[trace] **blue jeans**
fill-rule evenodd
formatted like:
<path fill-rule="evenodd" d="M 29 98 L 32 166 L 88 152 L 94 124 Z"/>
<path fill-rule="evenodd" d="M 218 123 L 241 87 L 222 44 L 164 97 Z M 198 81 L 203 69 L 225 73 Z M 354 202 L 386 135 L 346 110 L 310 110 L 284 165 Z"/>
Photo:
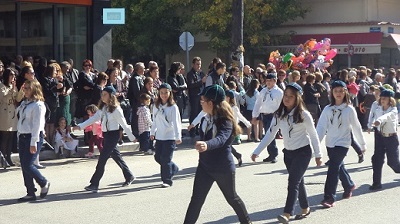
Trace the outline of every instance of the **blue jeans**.
<path fill-rule="evenodd" d="M 119 130 L 113 131 L 103 132 L 103 138 L 104 136 L 103 145 L 103 149 L 100 154 L 96 168 L 95 172 L 92 177 L 90 181 L 91 185 L 97 187 L 99 186 L 100 179 L 101 179 L 104 173 L 107 160 L 111 157 L 117 164 L 121 169 L 123 173 L 125 180 L 130 180 L 133 176 L 126 163 L 122 158 L 121 154 L 117 148 L 117 144 L 119 140 Z"/>
<path fill-rule="evenodd" d="M 399 150 L 398 151 L 399 143 L 398 137 L 397 135 L 389 137 L 383 137 L 379 131 L 375 128 L 374 137 L 375 135 L 374 151 L 374 155 L 372 156 L 373 178 L 373 184 L 381 184 L 382 174 L 382 168 L 384 163 L 385 155 L 386 154 L 387 160 L 387 164 L 392 168 L 395 173 L 400 173 Z"/>
<path fill-rule="evenodd" d="M 33 164 L 37 157 L 40 152 L 43 142 L 43 134 L 41 131 L 39 141 L 37 144 L 37 151 L 34 155 L 30 153 L 30 148 L 31 134 L 22 134 L 18 136 L 18 148 L 21 165 L 24 181 L 25 186 L 27 190 L 27 195 L 33 196 L 37 190 L 35 187 L 33 180 L 34 179 L 40 187 L 44 187 L 47 182 L 46 178 L 42 176 L 38 169 Z"/>
<path fill-rule="evenodd" d="M 278 148 L 277 148 L 275 139 L 268 145 L 267 150 L 269 154 L 269 157 L 276 158 L 278 155 Z M 274 115 L 274 114 L 267 114 L 262 116 L 262 117 L 263 124 L 264 128 L 266 134 L 269 129 Z"/>
<path fill-rule="evenodd" d="M 328 155 L 330 161 L 327 174 L 325 185 L 324 194 L 324 200 L 335 200 L 337 187 L 339 179 L 342 183 L 342 185 L 345 191 L 349 191 L 354 185 L 349 174 L 345 168 L 343 161 L 348 152 L 348 148 L 337 146 L 333 148 L 327 147 Z"/>
<path fill-rule="evenodd" d="M 196 223 L 200 213 L 202 207 L 205 201 L 207 194 L 215 181 L 222 192 L 225 198 L 230 205 L 236 213 L 239 219 L 240 223 L 250 223 L 250 219 L 244 203 L 241 199 L 237 194 L 235 188 L 235 172 L 208 172 L 199 165 L 196 171 L 194 183 L 192 196 L 187 211 L 184 222 L 184 224 L 192 224 Z"/>
<path fill-rule="evenodd" d="M 305 209 L 309 207 L 307 195 L 304 183 L 304 175 L 307 169 L 312 156 L 312 151 L 310 145 L 308 145 L 301 148 L 294 150 L 283 150 L 284 154 L 284 162 L 289 174 L 288 181 L 288 193 L 284 210 L 284 212 L 292 215 L 295 207 L 296 200 L 299 199 L 300 208 Z"/>
<path fill-rule="evenodd" d="M 179 169 L 177 165 L 173 162 L 172 161 L 173 153 L 176 146 L 175 140 L 156 140 L 156 146 L 155 144 L 156 151 L 154 157 L 156 162 L 160 164 L 162 182 L 167 184 L 172 185 L 172 180 L 173 176 L 177 173 Z"/>

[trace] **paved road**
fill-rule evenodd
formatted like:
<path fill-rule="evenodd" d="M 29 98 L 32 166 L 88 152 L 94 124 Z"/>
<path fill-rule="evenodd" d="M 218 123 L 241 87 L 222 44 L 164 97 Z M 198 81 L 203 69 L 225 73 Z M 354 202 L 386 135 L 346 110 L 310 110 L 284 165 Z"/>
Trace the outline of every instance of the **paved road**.
<path fill-rule="evenodd" d="M 46 199 L 30 203 L 16 203 L 16 199 L 25 195 L 21 171 L 18 167 L 0 171 L 0 224 L 11 223 L 31 223 L 35 224 L 52 223 L 100 223 L 182 223 L 190 199 L 198 155 L 196 151 L 190 148 L 190 140 L 185 140 L 186 144 L 175 151 L 174 160 L 179 166 L 181 170 L 175 178 L 173 187 L 165 189 L 159 187 L 160 183 L 159 167 L 152 156 L 145 156 L 128 150 L 123 152 L 124 158 L 131 169 L 138 178 L 130 187 L 121 187 L 123 180 L 122 172 L 111 159 L 107 165 L 105 174 L 100 184 L 100 191 L 96 195 L 82 190 L 88 183 L 96 165 L 96 159 L 75 158 L 59 160 L 52 160 L 41 162 L 48 167 L 41 171 L 51 183 L 50 192 Z M 386 165 L 384 166 L 383 191 L 371 192 L 367 190 L 372 178 L 372 172 L 370 159 L 373 149 L 373 136 L 364 133 L 368 143 L 368 150 L 364 164 L 358 164 L 356 154 L 351 148 L 346 159 L 346 166 L 358 187 L 351 199 L 338 201 L 335 207 L 330 209 L 321 209 L 319 203 L 322 199 L 323 187 L 327 167 L 317 168 L 312 162 L 306 174 L 305 180 L 312 212 L 308 218 L 293 223 L 350 223 L 354 224 L 375 223 L 399 223 L 400 174 L 396 174 Z M 276 216 L 282 213 L 286 196 L 287 174 L 282 161 L 282 153 L 280 153 L 278 164 L 268 164 L 260 162 L 252 163 L 249 157 L 256 145 L 255 143 L 244 143 L 236 147 L 244 156 L 244 166 L 237 169 L 237 191 L 245 203 L 254 223 L 276 223 Z M 209 194 L 201 212 L 198 223 L 237 223 L 237 217 L 215 184 Z M 339 185 L 337 197 L 341 197 L 343 190 Z M 278 146 L 282 150 L 282 140 L 277 140 Z M 260 160 L 266 156 L 266 150 L 260 155 Z"/>

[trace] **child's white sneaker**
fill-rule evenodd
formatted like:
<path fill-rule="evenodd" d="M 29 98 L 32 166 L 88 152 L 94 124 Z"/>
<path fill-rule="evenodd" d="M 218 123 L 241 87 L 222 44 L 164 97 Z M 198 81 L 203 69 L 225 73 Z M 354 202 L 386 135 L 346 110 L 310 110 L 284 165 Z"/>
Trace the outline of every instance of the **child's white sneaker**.
<path fill-rule="evenodd" d="M 145 152 L 143 153 L 146 155 L 153 155 L 154 154 L 152 150 L 150 149 Z"/>
<path fill-rule="evenodd" d="M 88 158 L 93 158 L 94 156 L 95 155 L 91 152 L 87 152 L 89 153 L 85 154 L 85 157 Z"/>

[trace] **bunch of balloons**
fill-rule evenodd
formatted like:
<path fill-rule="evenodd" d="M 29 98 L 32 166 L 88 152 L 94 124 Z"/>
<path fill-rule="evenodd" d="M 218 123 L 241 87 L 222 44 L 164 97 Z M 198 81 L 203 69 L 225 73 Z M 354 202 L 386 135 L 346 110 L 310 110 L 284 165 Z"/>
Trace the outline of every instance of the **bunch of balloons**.
<path fill-rule="evenodd" d="M 309 39 L 303 44 L 298 45 L 293 53 L 289 52 L 282 56 L 280 54 L 278 50 L 274 51 L 270 53 L 269 61 L 275 65 L 277 69 L 292 70 L 292 69 L 299 70 L 307 68 L 312 64 L 317 68 L 323 71 L 334 63 L 332 59 L 337 55 L 337 49 L 333 48 L 331 50 L 331 42 L 330 38 L 325 38 L 318 42 L 314 39 Z"/>

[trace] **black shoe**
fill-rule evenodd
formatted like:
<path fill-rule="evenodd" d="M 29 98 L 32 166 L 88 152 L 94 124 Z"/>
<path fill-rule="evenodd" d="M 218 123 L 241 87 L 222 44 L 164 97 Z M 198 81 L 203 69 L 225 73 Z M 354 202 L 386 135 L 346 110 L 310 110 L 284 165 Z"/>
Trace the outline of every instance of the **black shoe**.
<path fill-rule="evenodd" d="M 329 166 L 330 161 L 329 160 L 324 164 L 327 166 Z"/>
<path fill-rule="evenodd" d="M 243 163 L 242 159 L 242 155 L 240 154 L 239 153 L 239 158 L 237 158 L 238 162 L 238 165 L 239 167 L 242 166 L 242 161 Z"/>
<path fill-rule="evenodd" d="M 123 141 L 122 139 L 118 141 L 118 144 L 121 145 L 125 142 Z"/>
<path fill-rule="evenodd" d="M 132 184 L 132 182 L 136 179 L 133 175 L 132 177 L 129 177 L 131 178 L 127 180 L 123 183 L 122 187 L 128 186 Z"/>
<path fill-rule="evenodd" d="M 40 198 L 45 198 L 47 195 L 49 190 L 50 184 L 50 183 L 48 180 L 44 187 L 41 188 Z"/>
<path fill-rule="evenodd" d="M 91 191 L 93 193 L 97 193 L 98 191 L 98 187 L 91 185 L 87 186 L 84 188 L 86 191 Z"/>
<path fill-rule="evenodd" d="M 9 166 L 13 167 L 16 165 L 12 162 L 11 158 L 6 158 L 6 160 Z"/>
<path fill-rule="evenodd" d="M 378 190 L 382 189 L 382 185 L 380 184 L 374 184 L 376 183 L 372 184 L 369 188 L 369 190 Z"/>
<path fill-rule="evenodd" d="M 18 202 L 23 202 L 34 201 L 36 200 L 36 196 L 34 195 L 27 195 L 21 198 L 17 199 Z"/>
<path fill-rule="evenodd" d="M 271 157 L 266 157 L 268 158 L 263 159 L 263 163 L 264 162 L 276 163 L 277 161 L 276 156 L 275 158 Z"/>
<path fill-rule="evenodd" d="M 359 158 L 358 163 L 360 163 L 364 162 L 364 155 L 362 154 L 358 156 L 360 157 Z"/>

